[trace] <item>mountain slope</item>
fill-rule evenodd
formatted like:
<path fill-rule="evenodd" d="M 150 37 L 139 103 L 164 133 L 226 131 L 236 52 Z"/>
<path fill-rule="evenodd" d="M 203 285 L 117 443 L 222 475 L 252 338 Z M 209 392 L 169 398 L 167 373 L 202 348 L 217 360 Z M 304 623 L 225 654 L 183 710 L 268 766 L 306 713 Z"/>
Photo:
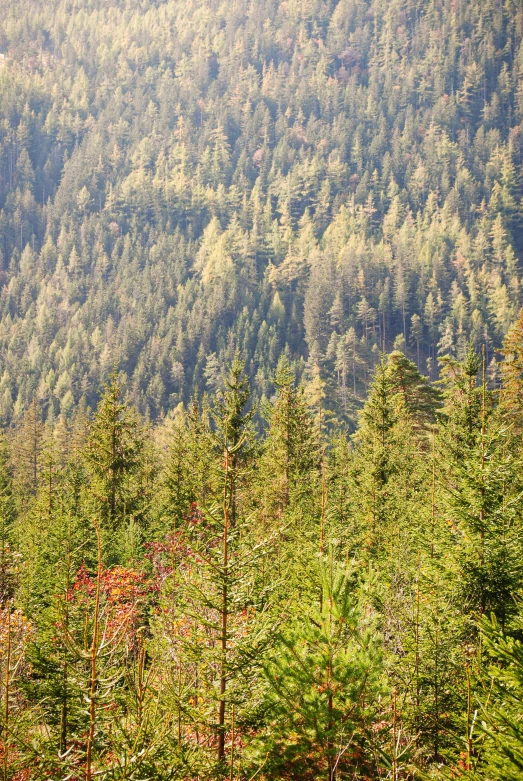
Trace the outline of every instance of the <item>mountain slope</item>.
<path fill-rule="evenodd" d="M 339 2 L 150 0 L 4 0 L 0 40 L 0 221 L 2 262 L 0 304 L 0 413 L 5 422 L 17 417 L 36 395 L 43 408 L 68 415 L 83 398 L 90 404 L 115 361 L 123 371 L 128 392 L 141 411 L 156 416 L 201 390 L 215 388 L 221 365 L 238 347 L 244 355 L 258 396 L 270 394 L 277 356 L 286 349 L 311 388 L 339 418 L 349 418 L 365 389 L 379 350 L 404 341 L 420 368 L 435 377 L 437 356 L 463 353 L 468 340 L 487 342 L 490 359 L 521 304 L 519 256 L 523 249 L 520 170 L 523 141 L 523 13 L 519 2 L 478 0 Z"/>

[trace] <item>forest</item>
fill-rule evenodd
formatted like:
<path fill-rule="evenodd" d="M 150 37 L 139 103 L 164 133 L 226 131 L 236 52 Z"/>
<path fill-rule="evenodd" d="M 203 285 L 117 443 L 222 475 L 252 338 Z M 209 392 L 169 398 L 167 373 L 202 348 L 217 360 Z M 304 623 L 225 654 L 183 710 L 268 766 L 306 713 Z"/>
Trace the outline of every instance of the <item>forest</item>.
<path fill-rule="evenodd" d="M 488 387 L 486 352 L 469 344 L 464 359 L 442 360 L 441 379 L 432 385 L 398 349 L 379 358 L 355 434 L 331 429 L 322 408 L 312 409 L 287 357 L 281 356 L 274 377 L 275 393 L 261 409 L 256 407 L 240 355 L 234 356 L 214 393 L 154 425 L 124 399 L 122 376 L 114 369 L 93 414 L 81 407 L 73 416 L 42 420 L 36 401 L 2 438 L 0 450 L 0 757 L 3 781 L 83 780 L 276 781 L 441 779 L 471 781 L 515 781 L 523 775 L 523 466 L 523 313 L 507 333 L 495 391 Z"/>
<path fill-rule="evenodd" d="M 523 763 L 523 4 L 511 0 L 0 0 L 0 781 L 521 781 Z"/>
<path fill-rule="evenodd" d="M 196 394 L 213 393 L 223 367 L 240 349 L 256 402 L 263 404 L 273 395 L 273 374 L 280 355 L 287 354 L 298 377 L 336 419 L 354 428 L 380 352 L 404 351 L 431 380 L 439 376 L 438 357 L 464 358 L 470 339 L 479 350 L 485 344 L 489 382 L 496 382 L 494 355 L 523 303 L 519 269 L 522 240 L 523 9 L 519 0 L 161 0 L 1 0 L 0 13 L 0 416 L 6 425 L 17 420 L 36 397 L 44 415 L 70 415 L 82 402 L 92 407 L 116 362 L 126 393 L 141 414 L 155 420 Z"/>

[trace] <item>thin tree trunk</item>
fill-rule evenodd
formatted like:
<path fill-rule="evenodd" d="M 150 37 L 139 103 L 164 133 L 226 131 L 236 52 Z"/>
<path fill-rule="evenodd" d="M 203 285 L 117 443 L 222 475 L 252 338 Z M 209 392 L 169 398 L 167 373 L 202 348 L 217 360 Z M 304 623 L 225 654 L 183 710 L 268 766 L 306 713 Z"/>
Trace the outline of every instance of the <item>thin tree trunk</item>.
<path fill-rule="evenodd" d="M 435 455 L 436 430 L 435 426 L 433 430 L 432 451 L 432 475 L 431 498 L 431 557 L 434 557 L 435 547 L 435 479 L 436 473 L 435 466 L 436 462 Z"/>
<path fill-rule="evenodd" d="M 114 528 L 115 523 L 116 505 L 116 476 L 115 472 L 116 452 L 116 430 L 113 424 L 112 435 L 112 455 L 111 478 L 110 512 L 111 516 L 110 520 L 111 524 L 111 528 Z"/>
<path fill-rule="evenodd" d="M 100 584 L 102 571 L 101 548 L 101 540 L 99 524 L 95 520 L 95 524 L 97 539 L 97 578 L 95 594 L 95 604 L 93 632 L 93 637 L 90 650 L 90 678 L 89 701 L 89 727 L 86 756 L 86 771 L 85 775 L 86 781 L 92 781 L 93 776 L 92 769 L 92 754 L 95 734 L 96 718 L 97 665 L 99 633 Z"/>
<path fill-rule="evenodd" d="M 68 718 L 68 670 L 67 655 L 64 655 L 62 701 L 60 719 L 60 753 L 64 754 L 67 750 Z M 70 552 L 68 551 L 66 559 L 67 567 L 66 590 L 64 625 L 66 635 L 69 630 L 69 613 L 67 596 L 70 586 Z"/>
<path fill-rule="evenodd" d="M 7 609 L 8 613 L 7 618 L 7 641 L 6 658 L 5 681 L 4 725 L 3 730 L 4 736 L 3 780 L 7 781 L 9 764 L 9 720 L 10 712 L 9 707 L 10 685 L 11 646 L 11 609 L 8 604 Z"/>
<path fill-rule="evenodd" d="M 485 457 L 485 431 L 486 409 L 486 379 L 485 346 L 483 343 L 482 350 L 482 398 L 481 421 L 481 499 L 480 522 L 480 561 L 482 568 L 484 564 L 485 530 L 485 488 L 484 479 Z M 485 591 L 482 587 L 480 609 L 481 614 L 485 613 L 486 605 Z"/>
<path fill-rule="evenodd" d="M 394 689 L 393 696 L 393 736 L 392 759 L 392 781 L 397 781 L 398 777 L 397 770 L 397 693 Z"/>
<path fill-rule="evenodd" d="M 222 762 L 225 757 L 225 709 L 226 675 L 227 639 L 228 617 L 228 536 L 229 518 L 227 490 L 229 466 L 229 454 L 226 448 L 225 453 L 225 478 L 224 483 L 223 506 L 224 525 L 223 532 L 223 573 L 221 619 L 221 661 L 220 684 L 220 698 L 218 720 L 218 762 Z"/>
<path fill-rule="evenodd" d="M 439 610 L 438 591 L 436 594 L 436 617 L 435 640 L 434 673 L 434 705 L 435 709 L 434 730 L 434 758 L 437 763 L 439 755 L 439 669 Z M 439 581 L 438 583 L 438 590 L 439 588 Z"/>
<path fill-rule="evenodd" d="M 472 708 L 471 691 L 471 684 L 469 663 L 466 664 L 467 686 L 467 746 L 466 771 L 471 771 L 472 746 L 471 723 Z"/>
<path fill-rule="evenodd" d="M 419 635 L 420 621 L 420 586 L 419 582 L 421 569 L 421 558 L 419 553 L 418 556 L 418 568 L 417 577 L 416 600 L 415 638 L 415 669 L 416 691 L 416 714 L 415 718 L 416 730 L 416 741 L 419 742 L 420 722 L 420 639 Z"/>
<path fill-rule="evenodd" d="M 231 742 L 231 749 L 230 772 L 230 781 L 233 781 L 234 775 L 234 752 L 235 730 L 235 709 L 234 704 L 232 704 L 231 715 L 231 735 L 232 733 Z"/>

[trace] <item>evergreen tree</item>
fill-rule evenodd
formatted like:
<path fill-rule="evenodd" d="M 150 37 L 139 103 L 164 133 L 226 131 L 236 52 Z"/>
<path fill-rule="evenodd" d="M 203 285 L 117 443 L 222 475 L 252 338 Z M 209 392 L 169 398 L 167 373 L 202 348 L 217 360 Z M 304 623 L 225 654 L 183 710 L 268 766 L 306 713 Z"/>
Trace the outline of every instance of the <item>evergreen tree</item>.
<path fill-rule="evenodd" d="M 403 395 L 395 391 L 386 363 L 384 359 L 377 366 L 369 396 L 361 413 L 361 426 L 356 435 L 358 457 L 354 463 L 353 479 L 362 498 L 362 505 L 359 510 L 361 543 L 371 558 L 386 553 L 388 546 L 396 536 L 401 515 L 399 503 L 402 487 L 402 482 L 405 477 L 405 459 L 410 437 L 410 422 L 404 408 Z"/>
<path fill-rule="evenodd" d="M 191 514 L 191 504 L 199 499 L 197 491 L 198 473 L 196 462 L 197 458 L 189 427 L 184 418 L 175 421 L 169 436 L 168 449 L 164 473 L 162 503 L 162 514 L 165 518 L 168 529 L 176 529 L 182 525 L 185 518 Z"/>
<path fill-rule="evenodd" d="M 465 609 L 471 612 L 478 611 L 482 614 L 494 612 L 503 625 L 514 609 L 514 598 L 521 582 L 520 557 L 520 518 L 521 495 L 518 489 L 519 459 L 517 453 L 511 452 L 505 426 L 486 386 L 485 363 L 483 358 L 481 385 L 476 384 L 481 361 L 471 346 L 463 364 L 453 362 L 446 365 L 444 374 L 445 390 L 445 422 L 442 433 L 446 469 L 445 480 L 451 521 L 455 526 Z"/>
<path fill-rule="evenodd" d="M 243 373 L 244 365 L 237 352 L 224 379 L 224 390 L 218 392 L 210 412 L 214 428 L 214 439 L 224 458 L 227 480 L 224 490 L 229 511 L 231 528 L 235 527 L 242 486 L 253 454 L 254 438 L 252 429 L 250 425 L 255 412 L 254 408 L 246 409 L 251 394 L 248 380 Z"/>
<path fill-rule="evenodd" d="M 102 528 L 106 534 L 111 535 L 121 531 L 134 520 L 145 524 L 143 496 L 138 478 L 140 469 L 143 465 L 144 449 L 144 434 L 133 411 L 121 400 L 122 388 L 117 375 L 114 371 L 109 383 L 106 387 L 90 427 L 84 453 L 84 457 L 90 480 L 90 495 L 94 500 L 93 512 L 100 513 Z"/>
<path fill-rule="evenodd" d="M 242 758 L 235 741 L 250 728 L 259 707 L 256 692 L 263 650 L 268 642 L 269 615 L 266 609 L 267 596 L 260 575 L 269 542 L 257 540 L 250 518 L 246 515 L 244 491 L 252 457 L 251 411 L 245 409 L 249 399 L 249 388 L 242 374 L 242 364 L 236 357 L 225 380 L 224 389 L 215 400 L 212 409 L 213 430 L 205 430 L 205 419 L 199 432 L 207 443 L 214 442 L 213 493 L 207 493 L 204 502 L 192 505 L 192 514 L 174 534 L 153 546 L 153 559 L 159 577 L 165 572 L 161 596 L 164 615 L 155 622 L 155 635 L 171 661 L 169 667 L 176 686 L 174 697 L 178 718 L 178 749 L 194 772 L 210 775 L 234 771 L 234 763 Z"/>
<path fill-rule="evenodd" d="M 438 393 L 436 388 L 428 383 L 427 379 L 421 376 L 414 363 L 407 359 L 405 355 L 397 350 L 388 355 L 388 372 L 392 387 L 392 392 L 399 394 L 403 397 L 403 405 L 414 423 L 418 426 L 425 428 L 435 422 L 435 414 L 438 404 Z"/>
<path fill-rule="evenodd" d="M 275 376 L 275 397 L 267 407 L 265 413 L 268 425 L 268 431 L 262 458 L 262 472 L 265 467 L 271 474 L 265 486 L 282 513 L 293 499 L 297 501 L 318 463 L 318 445 L 312 421 L 306 405 L 303 388 L 296 387 L 295 375 L 287 359 L 283 356 L 279 361 Z"/>
<path fill-rule="evenodd" d="M 521 413 L 521 401 L 523 390 L 523 310 L 517 320 L 508 332 L 504 342 L 503 353 L 504 359 L 501 363 L 500 367 L 502 378 L 501 402 L 510 422 L 518 434 L 522 431 Z"/>
<path fill-rule="evenodd" d="M 483 734 L 482 751 L 474 772 L 468 774 L 473 778 L 502 778 L 511 781 L 520 778 L 523 771 L 523 732 L 521 722 L 521 702 L 523 682 L 523 650 L 521 640 L 522 625 L 521 614 L 514 618 L 510 632 L 504 632 L 494 618 L 485 618 L 479 623 L 489 664 L 485 672 L 484 688 L 482 694 L 482 722 L 481 727 Z"/>
<path fill-rule="evenodd" d="M 278 650 L 265 668 L 271 687 L 268 733 L 259 751 L 268 754 L 263 776 L 306 779 L 324 778 L 330 781 L 343 773 L 370 775 L 377 772 L 373 728 L 379 717 L 379 707 L 381 655 L 374 616 L 362 593 L 358 594 L 353 574 L 331 561 L 321 572 L 322 603 L 310 604 L 282 630 Z"/>
<path fill-rule="evenodd" d="M 24 414 L 15 432 L 12 447 L 13 451 L 16 455 L 17 484 L 20 488 L 19 502 L 27 503 L 30 496 L 36 494 L 41 464 L 41 458 L 44 440 L 44 427 L 41 417 L 41 411 L 37 402 L 33 401 Z"/>

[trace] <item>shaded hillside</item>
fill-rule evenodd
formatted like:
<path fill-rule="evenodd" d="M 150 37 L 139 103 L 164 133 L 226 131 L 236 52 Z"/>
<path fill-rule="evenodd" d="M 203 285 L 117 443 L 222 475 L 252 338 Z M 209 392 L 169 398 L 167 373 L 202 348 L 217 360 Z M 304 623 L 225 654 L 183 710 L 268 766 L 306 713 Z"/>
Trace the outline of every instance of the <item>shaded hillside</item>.
<path fill-rule="evenodd" d="M 467 339 L 487 344 L 488 362 L 522 302 L 518 256 L 523 249 L 520 170 L 523 141 L 523 14 L 520 2 L 486 0 L 309 2 L 185 0 L 3 0 L 0 33 L 0 211 L 1 252 L 0 337 L 0 413 L 5 421 L 18 416 L 36 395 L 43 408 L 69 415 L 82 398 L 94 404 L 97 389 L 115 362 L 121 367 L 129 395 L 140 411 L 155 416 L 202 390 L 215 390 L 219 369 L 237 346 L 246 357 L 255 397 L 272 394 L 271 376 L 279 355 L 286 350 L 315 398 L 342 417 L 351 417 L 355 402 L 364 396 L 380 348 L 404 347 L 423 372 L 435 377 L 437 356 L 463 356 Z"/>

